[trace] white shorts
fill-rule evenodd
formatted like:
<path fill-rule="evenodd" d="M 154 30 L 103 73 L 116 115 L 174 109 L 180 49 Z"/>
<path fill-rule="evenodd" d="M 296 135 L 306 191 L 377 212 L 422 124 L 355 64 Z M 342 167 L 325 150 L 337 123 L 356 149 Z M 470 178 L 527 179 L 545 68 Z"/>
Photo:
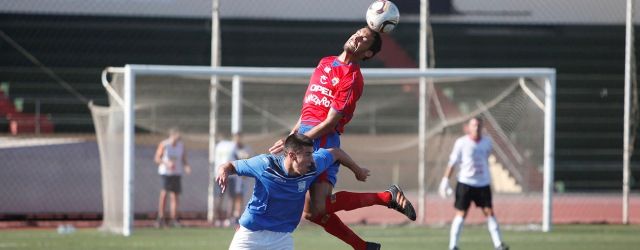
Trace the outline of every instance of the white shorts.
<path fill-rule="evenodd" d="M 258 231 L 252 231 L 241 226 L 235 233 L 232 241 L 229 247 L 229 250 L 293 250 L 294 248 L 293 239 L 291 233 L 277 232 L 264 230 Z"/>

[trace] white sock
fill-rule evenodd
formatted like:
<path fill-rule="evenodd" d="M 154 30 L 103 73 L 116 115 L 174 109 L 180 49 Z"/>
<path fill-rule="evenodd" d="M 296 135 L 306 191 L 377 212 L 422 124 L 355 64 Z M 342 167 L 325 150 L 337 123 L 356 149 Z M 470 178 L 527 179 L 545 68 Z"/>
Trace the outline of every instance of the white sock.
<path fill-rule="evenodd" d="M 452 249 L 457 246 L 459 236 L 463 228 L 464 220 L 465 219 L 461 216 L 455 216 L 452 222 L 450 232 L 450 236 L 449 249 Z"/>
<path fill-rule="evenodd" d="M 499 225 L 495 217 L 494 216 L 491 216 L 487 217 L 487 224 L 493 243 L 496 248 L 500 246 L 502 244 L 500 231 L 499 229 Z"/>

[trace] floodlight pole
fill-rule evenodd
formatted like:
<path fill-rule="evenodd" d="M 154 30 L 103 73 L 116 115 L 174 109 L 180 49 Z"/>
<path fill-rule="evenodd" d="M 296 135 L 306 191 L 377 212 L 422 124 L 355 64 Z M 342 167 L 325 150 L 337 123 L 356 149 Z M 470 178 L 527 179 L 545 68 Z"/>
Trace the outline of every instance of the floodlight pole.
<path fill-rule="evenodd" d="M 207 220 L 209 223 L 213 223 L 215 216 L 214 209 L 215 197 L 214 193 L 215 187 L 215 175 L 216 177 L 215 168 L 215 154 L 217 126 L 217 95 L 218 79 L 216 75 L 211 75 L 210 82 L 210 111 L 209 134 L 209 153 L 208 157 L 209 169 L 209 177 L 208 181 L 209 185 L 208 189 L 207 206 Z M 220 37 L 219 33 L 220 29 L 219 20 L 219 0 L 212 0 L 211 25 L 212 25 L 211 40 L 211 67 L 214 68 L 220 66 Z"/>
<path fill-rule="evenodd" d="M 626 0 L 626 7 L 625 52 L 625 65 L 624 88 L 624 112 L 623 153 L 623 176 L 622 189 L 623 193 L 622 216 L 622 224 L 629 224 L 629 199 L 630 161 L 630 118 L 631 96 L 631 85 L 636 73 L 635 71 L 635 67 L 632 67 L 632 60 L 635 60 L 634 54 L 633 17 L 633 4 L 634 0 Z"/>

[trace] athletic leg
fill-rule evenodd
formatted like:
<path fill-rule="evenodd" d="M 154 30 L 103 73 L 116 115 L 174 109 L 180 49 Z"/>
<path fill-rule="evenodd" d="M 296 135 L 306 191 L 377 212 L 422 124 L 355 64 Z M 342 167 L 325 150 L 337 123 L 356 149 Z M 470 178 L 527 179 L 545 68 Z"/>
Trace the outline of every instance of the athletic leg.
<path fill-rule="evenodd" d="M 359 208 L 366 207 L 374 205 L 382 205 L 386 206 L 391 199 L 391 193 L 386 191 L 377 193 L 357 193 L 345 191 L 341 191 L 331 195 L 325 201 L 325 207 L 326 213 L 334 213 L 338 211 L 348 211 L 353 210 Z"/>
<path fill-rule="evenodd" d="M 449 249 L 457 249 L 458 241 L 464 225 L 464 220 L 466 217 L 466 211 L 463 211 L 457 210 L 454 218 L 452 221 L 450 232 L 450 236 Z"/>
<path fill-rule="evenodd" d="M 325 231 L 333 235 L 357 250 L 366 249 L 366 242 L 363 240 L 341 221 L 339 217 L 333 213 L 327 215 L 325 208 L 325 201 L 332 191 L 333 187 L 328 181 L 317 181 L 312 184 L 309 192 L 310 194 L 309 204 L 304 207 L 309 211 L 305 214 L 305 218 L 323 227 Z"/>
<path fill-rule="evenodd" d="M 158 214 L 158 218 L 164 218 L 165 216 L 166 195 L 167 194 L 166 190 L 162 189 L 159 196 Z"/>
<path fill-rule="evenodd" d="M 461 183 L 457 183 L 455 193 L 455 199 L 454 206 L 456 210 L 456 214 L 452 222 L 450 232 L 450 236 L 449 249 L 457 249 L 459 238 L 464 226 L 464 219 L 465 219 L 472 200 L 471 195 L 471 191 L 472 187 Z"/>
<path fill-rule="evenodd" d="M 175 192 L 170 192 L 170 219 L 172 220 L 176 220 L 177 218 L 177 211 L 179 200 L 178 194 Z"/>
<path fill-rule="evenodd" d="M 357 250 L 363 249 L 367 249 L 367 243 L 363 240 L 341 221 L 340 218 L 333 213 L 326 214 L 326 201 L 332 193 L 333 187 L 336 182 L 336 178 L 339 168 L 339 164 L 332 166 L 319 176 L 311 186 L 309 192 L 309 199 L 306 200 L 305 209 L 305 218 L 323 227 L 325 231 L 340 239 Z M 340 147 L 340 137 L 338 133 L 331 133 L 314 139 L 314 150 L 321 148 L 327 148 Z M 298 133 L 304 133 L 314 127 L 312 126 L 301 124 Z"/>
<path fill-rule="evenodd" d="M 406 197 L 400 188 L 396 185 L 392 185 L 388 190 L 376 193 L 356 193 L 344 191 L 338 192 L 327 198 L 325 202 L 326 212 L 329 213 L 334 213 L 341 210 L 348 211 L 359 208 L 375 205 L 383 205 L 395 210 L 405 215 L 411 220 L 416 220 L 416 214 L 412 204 Z"/>
<path fill-rule="evenodd" d="M 481 208 L 483 213 L 487 219 L 487 228 L 490 234 L 493 244 L 496 249 L 509 249 L 502 241 L 498 222 L 495 217 L 494 212 L 492 208 L 492 193 L 490 187 L 486 185 L 486 187 L 477 188 L 477 193 L 478 193 L 475 197 L 474 201 L 476 205 Z"/>
<path fill-rule="evenodd" d="M 166 193 L 167 193 L 165 189 L 162 189 L 160 192 L 158 206 L 158 214 L 156 219 L 155 226 L 157 228 L 161 227 L 164 225 L 165 211 L 166 197 Z"/>
<path fill-rule="evenodd" d="M 491 208 L 483 208 L 483 211 L 487 219 L 487 226 L 493 243 L 496 248 L 500 247 L 503 243 L 501 239 L 501 235 L 498 222 L 497 221 L 495 217 Z"/>

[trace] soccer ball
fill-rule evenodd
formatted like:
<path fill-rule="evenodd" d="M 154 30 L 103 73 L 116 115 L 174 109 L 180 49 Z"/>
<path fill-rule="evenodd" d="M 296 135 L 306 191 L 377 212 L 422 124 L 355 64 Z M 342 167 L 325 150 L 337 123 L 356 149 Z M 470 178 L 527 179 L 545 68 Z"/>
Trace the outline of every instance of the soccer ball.
<path fill-rule="evenodd" d="M 392 31 L 399 22 L 399 18 L 400 16 L 399 11 L 395 4 L 390 1 L 384 0 L 375 0 L 368 8 L 366 14 L 366 19 L 368 27 L 375 31 L 383 33 L 388 33 Z"/>

